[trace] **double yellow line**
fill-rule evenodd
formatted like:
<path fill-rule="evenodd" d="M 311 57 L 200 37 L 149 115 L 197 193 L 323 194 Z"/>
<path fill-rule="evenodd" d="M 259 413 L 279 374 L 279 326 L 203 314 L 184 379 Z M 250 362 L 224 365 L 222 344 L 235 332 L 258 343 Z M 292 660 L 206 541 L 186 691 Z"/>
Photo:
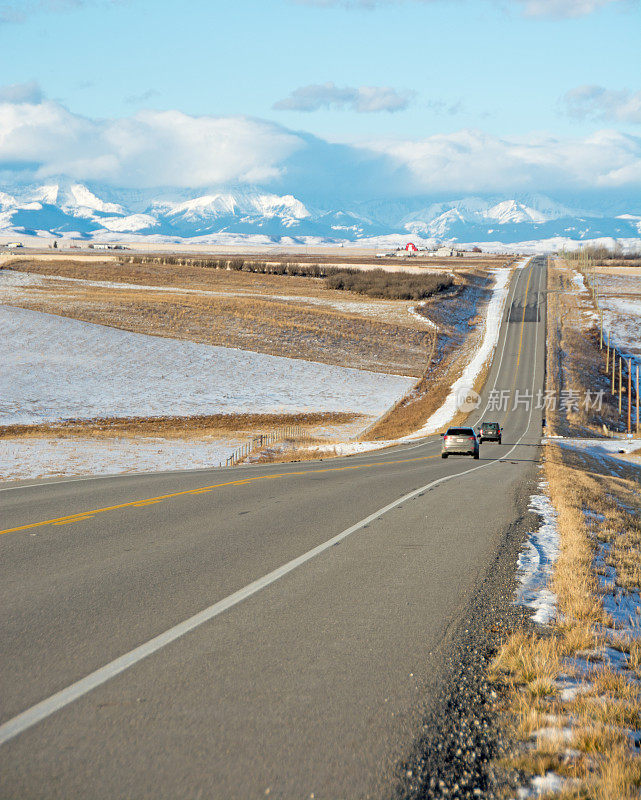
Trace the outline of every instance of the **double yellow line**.
<path fill-rule="evenodd" d="M 226 487 L 246 485 L 260 481 L 325 473 L 330 473 L 419 462 L 438 457 L 434 455 L 407 459 L 319 469 L 314 469 L 245 478 L 184 491 L 138 500 L 50 519 L 1 530 L 0 535 L 37 528 L 49 525 L 60 526 L 82 521 L 92 518 L 96 515 L 128 508 L 143 508 L 178 497 L 195 496 Z"/>

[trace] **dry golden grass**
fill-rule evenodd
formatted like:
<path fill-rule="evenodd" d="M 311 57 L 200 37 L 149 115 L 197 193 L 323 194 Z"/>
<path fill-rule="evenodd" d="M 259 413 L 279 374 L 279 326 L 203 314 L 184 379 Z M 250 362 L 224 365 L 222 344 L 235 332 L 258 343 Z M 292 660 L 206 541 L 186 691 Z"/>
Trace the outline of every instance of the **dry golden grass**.
<path fill-rule="evenodd" d="M 602 541 L 609 541 L 611 562 L 628 586 L 639 591 L 641 574 L 632 567 L 639 563 L 639 518 L 620 506 L 638 501 L 638 480 L 607 476 L 586 467 L 584 459 L 551 444 L 546 449 L 545 475 L 557 514 L 560 547 L 552 584 L 557 596 L 558 620 L 547 634 L 539 630 L 516 632 L 503 646 L 493 664 L 494 675 L 510 687 L 509 709 L 514 739 L 523 743 L 508 765 L 534 776 L 551 770 L 574 781 L 556 798 L 573 796 L 617 800 L 638 797 L 641 780 L 641 761 L 630 745 L 627 730 L 641 730 L 641 688 L 635 679 L 641 664 L 641 644 L 609 639 L 607 631 L 611 623 L 604 611 L 595 566 L 596 549 Z M 572 671 L 571 658 L 615 643 L 627 652 L 629 674 L 598 663 L 583 675 L 584 690 L 562 702 L 558 677 Z M 550 724 L 551 719 L 558 729 L 571 725 L 572 739 L 536 734 Z"/>
<path fill-rule="evenodd" d="M 0 438 L 94 438 L 154 436 L 169 438 L 215 438 L 219 435 L 241 437 L 288 426 L 298 426 L 310 431 L 329 426 L 336 427 L 358 424 L 366 419 L 355 414 L 336 412 L 310 412 L 294 414 L 222 414 L 185 417 L 148 417 L 108 418 L 85 420 L 74 420 L 48 424 L 0 426 Z"/>
<path fill-rule="evenodd" d="M 233 281 L 233 274 L 249 274 L 209 269 L 198 265 L 208 260 L 219 260 L 216 256 L 181 255 L 168 253 L 164 256 L 143 256 L 145 263 L 137 263 L 141 258 L 140 254 L 115 256 L 90 255 L 10 256 L 4 260 L 4 265 L 12 269 L 29 271 L 95 280 L 123 280 L 123 264 L 126 268 L 126 281 L 134 283 L 162 283 L 166 285 L 179 285 L 175 280 L 184 281 L 184 285 L 195 286 L 197 281 L 205 283 L 220 280 L 211 274 L 221 272 Z M 341 254 L 287 255 L 235 252 L 221 258 L 249 262 L 290 263 L 304 265 L 320 264 L 328 266 L 369 269 L 407 270 L 419 274 L 423 272 L 456 272 L 473 268 L 487 271 L 505 263 L 506 256 L 479 253 L 474 259 L 421 257 L 409 259 L 379 259 L 356 254 Z M 267 280 L 276 276 L 254 275 L 256 281 Z"/>
<path fill-rule="evenodd" d="M 562 653 L 558 636 L 543 637 L 535 633 L 517 632 L 510 637 L 501 649 L 493 664 L 493 673 L 504 676 L 509 683 L 523 687 L 529 698 L 547 695 L 554 693 L 555 681 L 559 674 Z M 529 714 L 529 708 L 523 706 L 518 709 L 522 713 Z"/>
<path fill-rule="evenodd" d="M 589 536 L 583 512 L 587 498 L 595 488 L 594 479 L 579 470 L 568 468 L 563 464 L 560 450 L 555 444 L 547 447 L 545 469 L 551 500 L 556 510 L 560 544 L 552 587 L 558 598 L 558 605 L 563 621 L 563 628 L 569 630 L 577 626 L 582 629 L 589 625 L 603 624 L 608 622 L 599 597 L 598 580 L 593 568 L 594 554 L 594 545 Z"/>

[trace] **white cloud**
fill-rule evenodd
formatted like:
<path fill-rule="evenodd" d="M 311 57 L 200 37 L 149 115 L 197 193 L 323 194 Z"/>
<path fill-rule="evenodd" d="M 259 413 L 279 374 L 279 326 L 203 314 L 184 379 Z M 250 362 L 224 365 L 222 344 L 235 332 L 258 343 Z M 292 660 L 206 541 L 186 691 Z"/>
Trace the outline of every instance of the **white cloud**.
<path fill-rule="evenodd" d="M 609 90 L 601 86 L 593 85 L 584 85 L 570 90 L 563 96 L 562 101 L 568 114 L 579 119 L 590 119 L 620 122 L 625 123 L 641 124 L 641 91 L 619 90 Z"/>
<path fill-rule="evenodd" d="M 369 86 L 355 87 L 338 87 L 332 82 L 327 82 L 323 84 L 313 84 L 297 88 L 286 98 L 275 103 L 272 107 L 277 110 L 292 110 L 306 112 L 313 112 L 323 108 L 346 109 L 362 113 L 368 113 L 384 111 L 393 112 L 404 110 L 409 104 L 411 97 L 410 93 L 402 93 L 390 87 L 373 87 Z"/>
<path fill-rule="evenodd" d="M 544 191 L 554 189 L 577 189 L 631 187 L 641 181 L 641 139 L 610 131 L 603 131 L 585 139 L 565 140 L 553 138 L 504 139 L 473 130 L 464 130 L 453 134 L 432 136 L 418 141 L 372 142 L 367 147 L 390 156 L 407 167 L 415 192 L 446 191 Z"/>
<path fill-rule="evenodd" d="M 379 197 L 430 193 L 528 191 L 587 191 L 597 188 L 641 190 L 641 138 L 605 130 L 586 138 L 566 139 L 543 137 L 501 138 L 471 129 L 416 140 L 372 141 L 357 146 L 324 141 L 309 134 L 296 133 L 269 121 L 244 117 L 190 116 L 178 111 L 141 111 L 128 117 L 96 120 L 73 113 L 55 101 L 21 102 L 38 99 L 38 90 L 32 89 L 0 88 L 0 155 L 0 171 L 12 181 L 30 182 L 64 176 L 72 179 L 135 188 L 171 187 L 193 189 L 245 183 L 305 195 L 322 195 L 339 204 L 345 196 Z"/>
<path fill-rule="evenodd" d="M 5 169 L 19 169 L 21 164 L 29 164 L 37 179 L 59 174 L 77 179 L 105 181 L 116 185 L 140 187 L 167 185 L 182 187 L 194 187 L 231 182 L 257 182 L 273 180 L 280 174 L 282 162 L 304 144 L 296 135 L 272 123 L 244 117 L 193 117 L 177 111 L 142 111 L 130 117 L 102 120 L 93 120 L 74 114 L 58 103 L 46 100 L 29 104 L 0 102 L 0 165 Z"/>
<path fill-rule="evenodd" d="M 544 17 L 569 18 L 585 16 L 595 12 L 602 8 L 616 4 L 620 8 L 636 5 L 639 0 L 491 0 L 497 4 L 507 9 L 516 8 L 528 17 Z M 406 0 L 293 0 L 298 4 L 322 7 L 371 8 L 384 5 L 399 4 Z M 429 3 L 441 2 L 446 4 L 452 0 L 414 0 L 414 2 Z"/>

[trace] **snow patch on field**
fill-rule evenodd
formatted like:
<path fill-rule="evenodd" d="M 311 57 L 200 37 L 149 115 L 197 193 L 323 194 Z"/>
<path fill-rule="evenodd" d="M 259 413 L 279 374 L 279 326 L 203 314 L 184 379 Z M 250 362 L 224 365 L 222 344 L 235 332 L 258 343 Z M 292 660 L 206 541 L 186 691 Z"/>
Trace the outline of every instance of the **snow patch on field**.
<path fill-rule="evenodd" d="M 599 293 L 599 303 L 603 311 L 604 330 L 610 337 L 610 342 L 616 346 L 619 351 L 636 357 L 637 361 L 641 358 L 641 276 L 634 274 L 606 274 L 600 273 L 596 281 Z"/>
<path fill-rule="evenodd" d="M 90 474 L 99 475 L 193 469 L 216 467 L 229 456 L 240 442 L 234 440 L 220 441 L 185 441 L 154 438 L 125 438 L 118 437 L 98 440 L 84 439 L 0 439 L 0 481 L 21 480 Z"/>
<path fill-rule="evenodd" d="M 24 309 L 0 306 L 0 329 L 6 347 L 0 377 L 0 424 L 24 424 L 117 416 L 185 416 L 198 414 L 251 412 L 352 411 L 376 417 L 412 387 L 414 378 L 381 374 L 313 362 L 145 335 Z"/>
<path fill-rule="evenodd" d="M 604 323 L 604 327 L 610 334 L 610 340 L 622 353 L 636 356 L 637 360 L 641 357 L 641 298 L 614 298 L 608 297 L 602 300 Z"/>

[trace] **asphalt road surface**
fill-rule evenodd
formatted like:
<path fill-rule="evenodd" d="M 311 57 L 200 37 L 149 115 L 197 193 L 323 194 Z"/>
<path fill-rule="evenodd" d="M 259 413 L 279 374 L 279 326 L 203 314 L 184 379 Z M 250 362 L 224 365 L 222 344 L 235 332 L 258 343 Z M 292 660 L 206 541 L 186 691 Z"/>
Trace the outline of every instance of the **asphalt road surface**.
<path fill-rule="evenodd" d="M 453 631 L 464 622 L 470 601 L 489 571 L 519 510 L 517 499 L 536 478 L 542 412 L 523 403 L 503 414 L 485 411 L 490 389 L 538 392 L 543 386 L 545 339 L 545 259 L 538 258 L 513 275 L 497 350 L 480 407 L 471 420 L 499 418 L 505 428 L 503 444 L 482 444 L 480 461 L 462 457 L 440 458 L 440 437 L 346 459 L 241 468 L 42 482 L 0 488 L 0 634 L 2 645 L 2 704 L 0 720 L 0 798 L 352 798 L 389 796 L 398 766 L 416 740 L 420 718 Z"/>

